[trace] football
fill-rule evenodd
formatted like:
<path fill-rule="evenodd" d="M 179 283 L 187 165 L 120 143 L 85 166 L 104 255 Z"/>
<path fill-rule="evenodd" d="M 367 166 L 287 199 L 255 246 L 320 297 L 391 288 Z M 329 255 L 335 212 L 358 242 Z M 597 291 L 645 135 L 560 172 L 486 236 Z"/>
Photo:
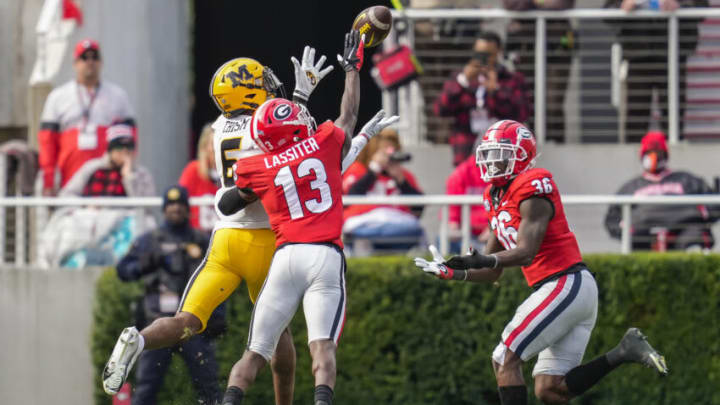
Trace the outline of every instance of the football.
<path fill-rule="evenodd" d="M 365 47 L 368 48 L 374 47 L 381 43 L 387 36 L 392 26 L 392 16 L 390 10 L 384 6 L 372 6 L 362 11 L 355 19 L 352 26 L 353 29 L 359 31 L 361 35 L 365 34 Z"/>

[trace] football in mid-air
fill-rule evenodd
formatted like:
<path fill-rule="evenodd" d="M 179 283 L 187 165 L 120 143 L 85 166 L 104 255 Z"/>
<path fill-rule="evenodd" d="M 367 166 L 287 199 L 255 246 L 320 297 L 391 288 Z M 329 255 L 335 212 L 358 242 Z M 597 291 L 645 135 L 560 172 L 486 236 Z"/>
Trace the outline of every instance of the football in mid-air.
<path fill-rule="evenodd" d="M 365 48 L 374 47 L 381 43 L 387 36 L 390 31 L 392 24 L 392 16 L 390 10 L 384 6 L 372 6 L 362 11 L 355 19 L 352 26 L 353 29 L 359 31 L 361 35 L 365 34 Z"/>

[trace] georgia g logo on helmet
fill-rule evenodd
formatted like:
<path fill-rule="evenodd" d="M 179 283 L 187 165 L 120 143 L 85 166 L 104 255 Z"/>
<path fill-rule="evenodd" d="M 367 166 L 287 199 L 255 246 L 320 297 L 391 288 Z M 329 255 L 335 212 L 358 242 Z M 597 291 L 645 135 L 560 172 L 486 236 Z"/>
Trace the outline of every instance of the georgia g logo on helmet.
<path fill-rule="evenodd" d="M 288 104 L 284 103 L 279 105 L 274 109 L 273 114 L 273 118 L 276 120 L 281 121 L 286 119 L 290 116 L 292 112 L 292 107 Z"/>

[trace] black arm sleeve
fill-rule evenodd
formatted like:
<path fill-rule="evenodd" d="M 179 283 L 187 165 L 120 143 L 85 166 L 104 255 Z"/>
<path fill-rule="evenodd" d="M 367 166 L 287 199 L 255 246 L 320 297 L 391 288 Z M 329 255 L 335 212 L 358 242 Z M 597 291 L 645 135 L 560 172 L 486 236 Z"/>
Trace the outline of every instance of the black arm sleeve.
<path fill-rule="evenodd" d="M 368 170 L 366 174 L 361 178 L 356 181 L 349 189 L 347 195 L 365 195 L 371 189 L 377 178 L 376 174 L 372 170 Z"/>
<path fill-rule="evenodd" d="M 226 190 L 223 194 L 218 202 L 218 208 L 220 212 L 224 215 L 228 216 L 236 213 L 246 207 L 248 203 L 239 193 L 237 187 L 233 187 Z"/>

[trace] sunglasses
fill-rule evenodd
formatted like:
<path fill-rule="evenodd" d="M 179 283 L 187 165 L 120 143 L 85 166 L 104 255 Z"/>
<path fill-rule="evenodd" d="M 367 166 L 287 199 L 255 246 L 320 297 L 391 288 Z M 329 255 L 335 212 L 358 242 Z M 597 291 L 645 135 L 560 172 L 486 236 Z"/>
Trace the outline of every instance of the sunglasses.
<path fill-rule="evenodd" d="M 84 61 L 90 60 L 94 60 L 96 61 L 100 60 L 100 56 L 98 53 L 94 52 L 85 52 L 79 56 L 79 59 L 81 59 Z"/>

